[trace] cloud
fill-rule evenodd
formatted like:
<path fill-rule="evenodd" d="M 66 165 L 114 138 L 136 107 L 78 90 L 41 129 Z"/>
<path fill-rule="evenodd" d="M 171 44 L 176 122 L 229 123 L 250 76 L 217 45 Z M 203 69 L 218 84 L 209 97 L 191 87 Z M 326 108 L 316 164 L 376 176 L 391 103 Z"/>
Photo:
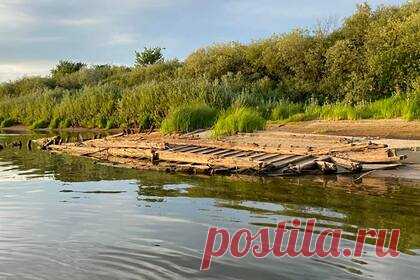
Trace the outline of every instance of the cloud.
<path fill-rule="evenodd" d="M 133 34 L 125 33 L 127 34 L 118 34 L 112 35 L 110 41 L 107 43 L 110 45 L 127 45 L 135 43 L 137 43 L 137 39 L 134 37 L 137 37 Z"/>
<path fill-rule="evenodd" d="M 56 21 L 55 23 L 59 25 L 65 26 L 76 27 L 84 27 L 98 25 L 104 22 L 103 21 L 102 19 L 94 18 L 81 18 L 77 19 L 61 19 Z"/>
<path fill-rule="evenodd" d="M 16 36 L 12 37 L 8 37 L 16 42 L 23 43 L 52 43 L 64 41 L 65 38 L 60 36 L 24 36 L 26 37 L 20 36 Z"/>
<path fill-rule="evenodd" d="M 29 61 L 27 62 L 15 62 L 3 63 L 5 64 L 0 63 L 0 82 L 12 80 L 26 76 L 43 75 L 47 75 L 52 67 L 57 63 L 52 61 Z"/>
<path fill-rule="evenodd" d="M 16 1 L 10 2 L 12 1 L 5 1 L 0 3 L 0 23 L 2 26 L 2 28 L 8 29 L 15 28 L 34 22 L 35 18 L 31 15 L 21 10 L 20 7 L 22 3 L 20 1 Z"/>

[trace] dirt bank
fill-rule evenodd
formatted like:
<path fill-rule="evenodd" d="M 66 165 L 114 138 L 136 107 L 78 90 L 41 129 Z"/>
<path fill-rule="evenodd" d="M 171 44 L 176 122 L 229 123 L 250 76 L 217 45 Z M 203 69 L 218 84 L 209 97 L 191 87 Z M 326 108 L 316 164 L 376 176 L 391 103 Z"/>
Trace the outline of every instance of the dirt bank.
<path fill-rule="evenodd" d="M 368 120 L 346 121 L 319 121 L 321 120 L 294 123 L 290 123 L 281 126 L 274 124 L 269 125 L 268 130 L 273 130 L 286 132 L 303 133 L 346 136 L 367 137 L 374 137 L 398 139 L 420 140 L 420 121 L 415 121 L 409 122 L 399 119 L 392 119 L 390 120 Z"/>

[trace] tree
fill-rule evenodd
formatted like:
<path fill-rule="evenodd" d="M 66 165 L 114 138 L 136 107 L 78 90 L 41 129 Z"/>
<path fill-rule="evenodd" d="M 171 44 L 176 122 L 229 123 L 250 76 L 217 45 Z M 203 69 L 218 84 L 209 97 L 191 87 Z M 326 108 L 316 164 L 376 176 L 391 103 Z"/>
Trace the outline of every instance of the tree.
<path fill-rule="evenodd" d="M 55 78 L 62 77 L 62 76 L 76 72 L 86 66 L 86 64 L 79 62 L 74 62 L 66 60 L 60 60 L 56 67 L 55 68 L 51 70 L 52 77 Z"/>
<path fill-rule="evenodd" d="M 150 47 L 152 48 L 145 47 L 143 51 L 141 52 L 135 52 L 135 57 L 136 55 L 135 62 L 135 66 L 138 67 L 146 66 L 151 65 L 158 63 L 160 63 L 164 61 L 164 57 L 162 53 L 162 51 L 166 48 L 156 47 Z"/>

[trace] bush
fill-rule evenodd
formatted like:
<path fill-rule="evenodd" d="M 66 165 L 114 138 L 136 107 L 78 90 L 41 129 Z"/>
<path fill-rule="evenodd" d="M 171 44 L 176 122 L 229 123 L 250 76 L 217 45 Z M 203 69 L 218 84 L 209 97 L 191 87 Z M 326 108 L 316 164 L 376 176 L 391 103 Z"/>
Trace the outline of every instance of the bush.
<path fill-rule="evenodd" d="M 107 123 L 108 118 L 116 115 L 118 111 L 118 105 L 121 98 L 120 90 L 117 87 L 108 85 L 102 86 L 86 87 L 81 90 L 76 92 L 68 93 L 63 97 L 61 102 L 56 106 L 53 114 L 54 118 L 59 118 L 68 121 L 71 125 L 92 128 L 94 127 L 105 128 Z"/>
<path fill-rule="evenodd" d="M 71 127 L 72 125 L 71 121 L 69 119 L 65 119 L 61 121 L 59 127 L 59 128 L 63 128 L 62 129 Z"/>
<path fill-rule="evenodd" d="M 46 128 L 48 127 L 50 122 L 45 120 L 40 120 L 35 122 L 34 122 L 30 128 L 33 129 L 41 129 Z"/>
<path fill-rule="evenodd" d="M 60 118 L 56 117 L 57 118 L 53 118 L 50 123 L 49 126 L 50 129 L 55 129 L 59 128 L 61 120 Z"/>
<path fill-rule="evenodd" d="M 179 132 L 184 133 L 196 130 L 197 129 L 207 128 L 211 127 L 214 123 L 217 116 L 217 111 L 205 104 L 196 103 L 198 104 L 189 104 L 179 107 L 172 111 L 166 119 L 162 123 L 161 127 L 161 131 L 165 134 L 175 132 Z"/>
<path fill-rule="evenodd" d="M 5 119 L 1 122 L 0 127 L 4 128 L 13 126 L 13 124 L 14 126 L 16 122 L 12 119 L 11 118 L 7 118 Z"/>
<path fill-rule="evenodd" d="M 369 113 L 369 117 L 377 119 L 386 119 L 402 117 L 407 109 L 408 104 L 406 100 L 407 96 L 397 95 L 392 96 L 392 97 L 380 100 L 370 103 L 365 106 L 365 110 Z"/>
<path fill-rule="evenodd" d="M 266 123 L 265 119 L 261 117 L 259 113 L 254 110 L 250 108 L 235 108 L 220 116 L 214 127 L 213 132 L 213 136 L 218 137 L 236 134 L 236 133 L 241 132 L 253 132 L 257 130 L 260 130 L 265 128 Z"/>
<path fill-rule="evenodd" d="M 271 120 L 283 120 L 288 118 L 296 114 L 300 113 L 304 111 L 303 108 L 302 104 L 297 104 L 285 102 L 279 102 L 275 107 L 272 112 L 271 116 Z"/>
<path fill-rule="evenodd" d="M 143 130 L 151 128 L 153 126 L 153 122 L 152 118 L 150 114 L 145 114 L 147 115 L 144 115 L 139 119 L 138 124 L 140 130 Z"/>
<path fill-rule="evenodd" d="M 410 98 L 406 111 L 404 115 L 404 118 L 409 121 L 418 120 L 420 120 L 420 91 L 418 90 L 416 94 L 412 94 L 414 95 Z"/>
<path fill-rule="evenodd" d="M 115 118 L 109 118 L 111 119 L 107 120 L 107 122 L 104 128 L 108 130 L 108 129 L 112 129 L 118 127 L 118 126 L 117 122 Z"/>

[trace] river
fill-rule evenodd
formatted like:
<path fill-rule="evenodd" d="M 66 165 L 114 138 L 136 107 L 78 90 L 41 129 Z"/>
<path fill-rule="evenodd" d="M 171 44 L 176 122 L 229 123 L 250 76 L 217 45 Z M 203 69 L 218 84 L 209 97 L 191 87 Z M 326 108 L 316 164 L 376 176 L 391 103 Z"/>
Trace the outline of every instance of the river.
<path fill-rule="evenodd" d="M 25 146 L 21 149 L 7 148 L 0 152 L 0 279 L 249 279 L 418 279 L 420 268 L 420 188 L 419 182 L 385 179 L 371 179 L 370 184 L 350 186 L 348 177 L 334 177 L 275 179 L 213 177 L 209 178 L 140 171 L 102 165 L 92 160 L 48 154 L 35 149 L 30 152 Z M 352 245 L 358 228 L 401 228 L 399 249 L 401 253 L 398 258 L 376 258 L 373 245 L 366 245 L 362 258 L 272 257 L 256 259 L 250 255 L 238 260 L 227 255 L 214 260 L 209 271 L 203 272 L 199 270 L 208 227 L 213 226 L 226 227 L 231 233 L 240 228 L 247 228 L 254 232 L 263 227 L 274 228 L 279 221 L 289 221 L 294 218 L 318 218 L 318 228 L 342 228 L 346 234 L 342 245 Z M 0 134 L 0 143 L 20 139 L 24 142 L 41 135 L 22 135 Z"/>

